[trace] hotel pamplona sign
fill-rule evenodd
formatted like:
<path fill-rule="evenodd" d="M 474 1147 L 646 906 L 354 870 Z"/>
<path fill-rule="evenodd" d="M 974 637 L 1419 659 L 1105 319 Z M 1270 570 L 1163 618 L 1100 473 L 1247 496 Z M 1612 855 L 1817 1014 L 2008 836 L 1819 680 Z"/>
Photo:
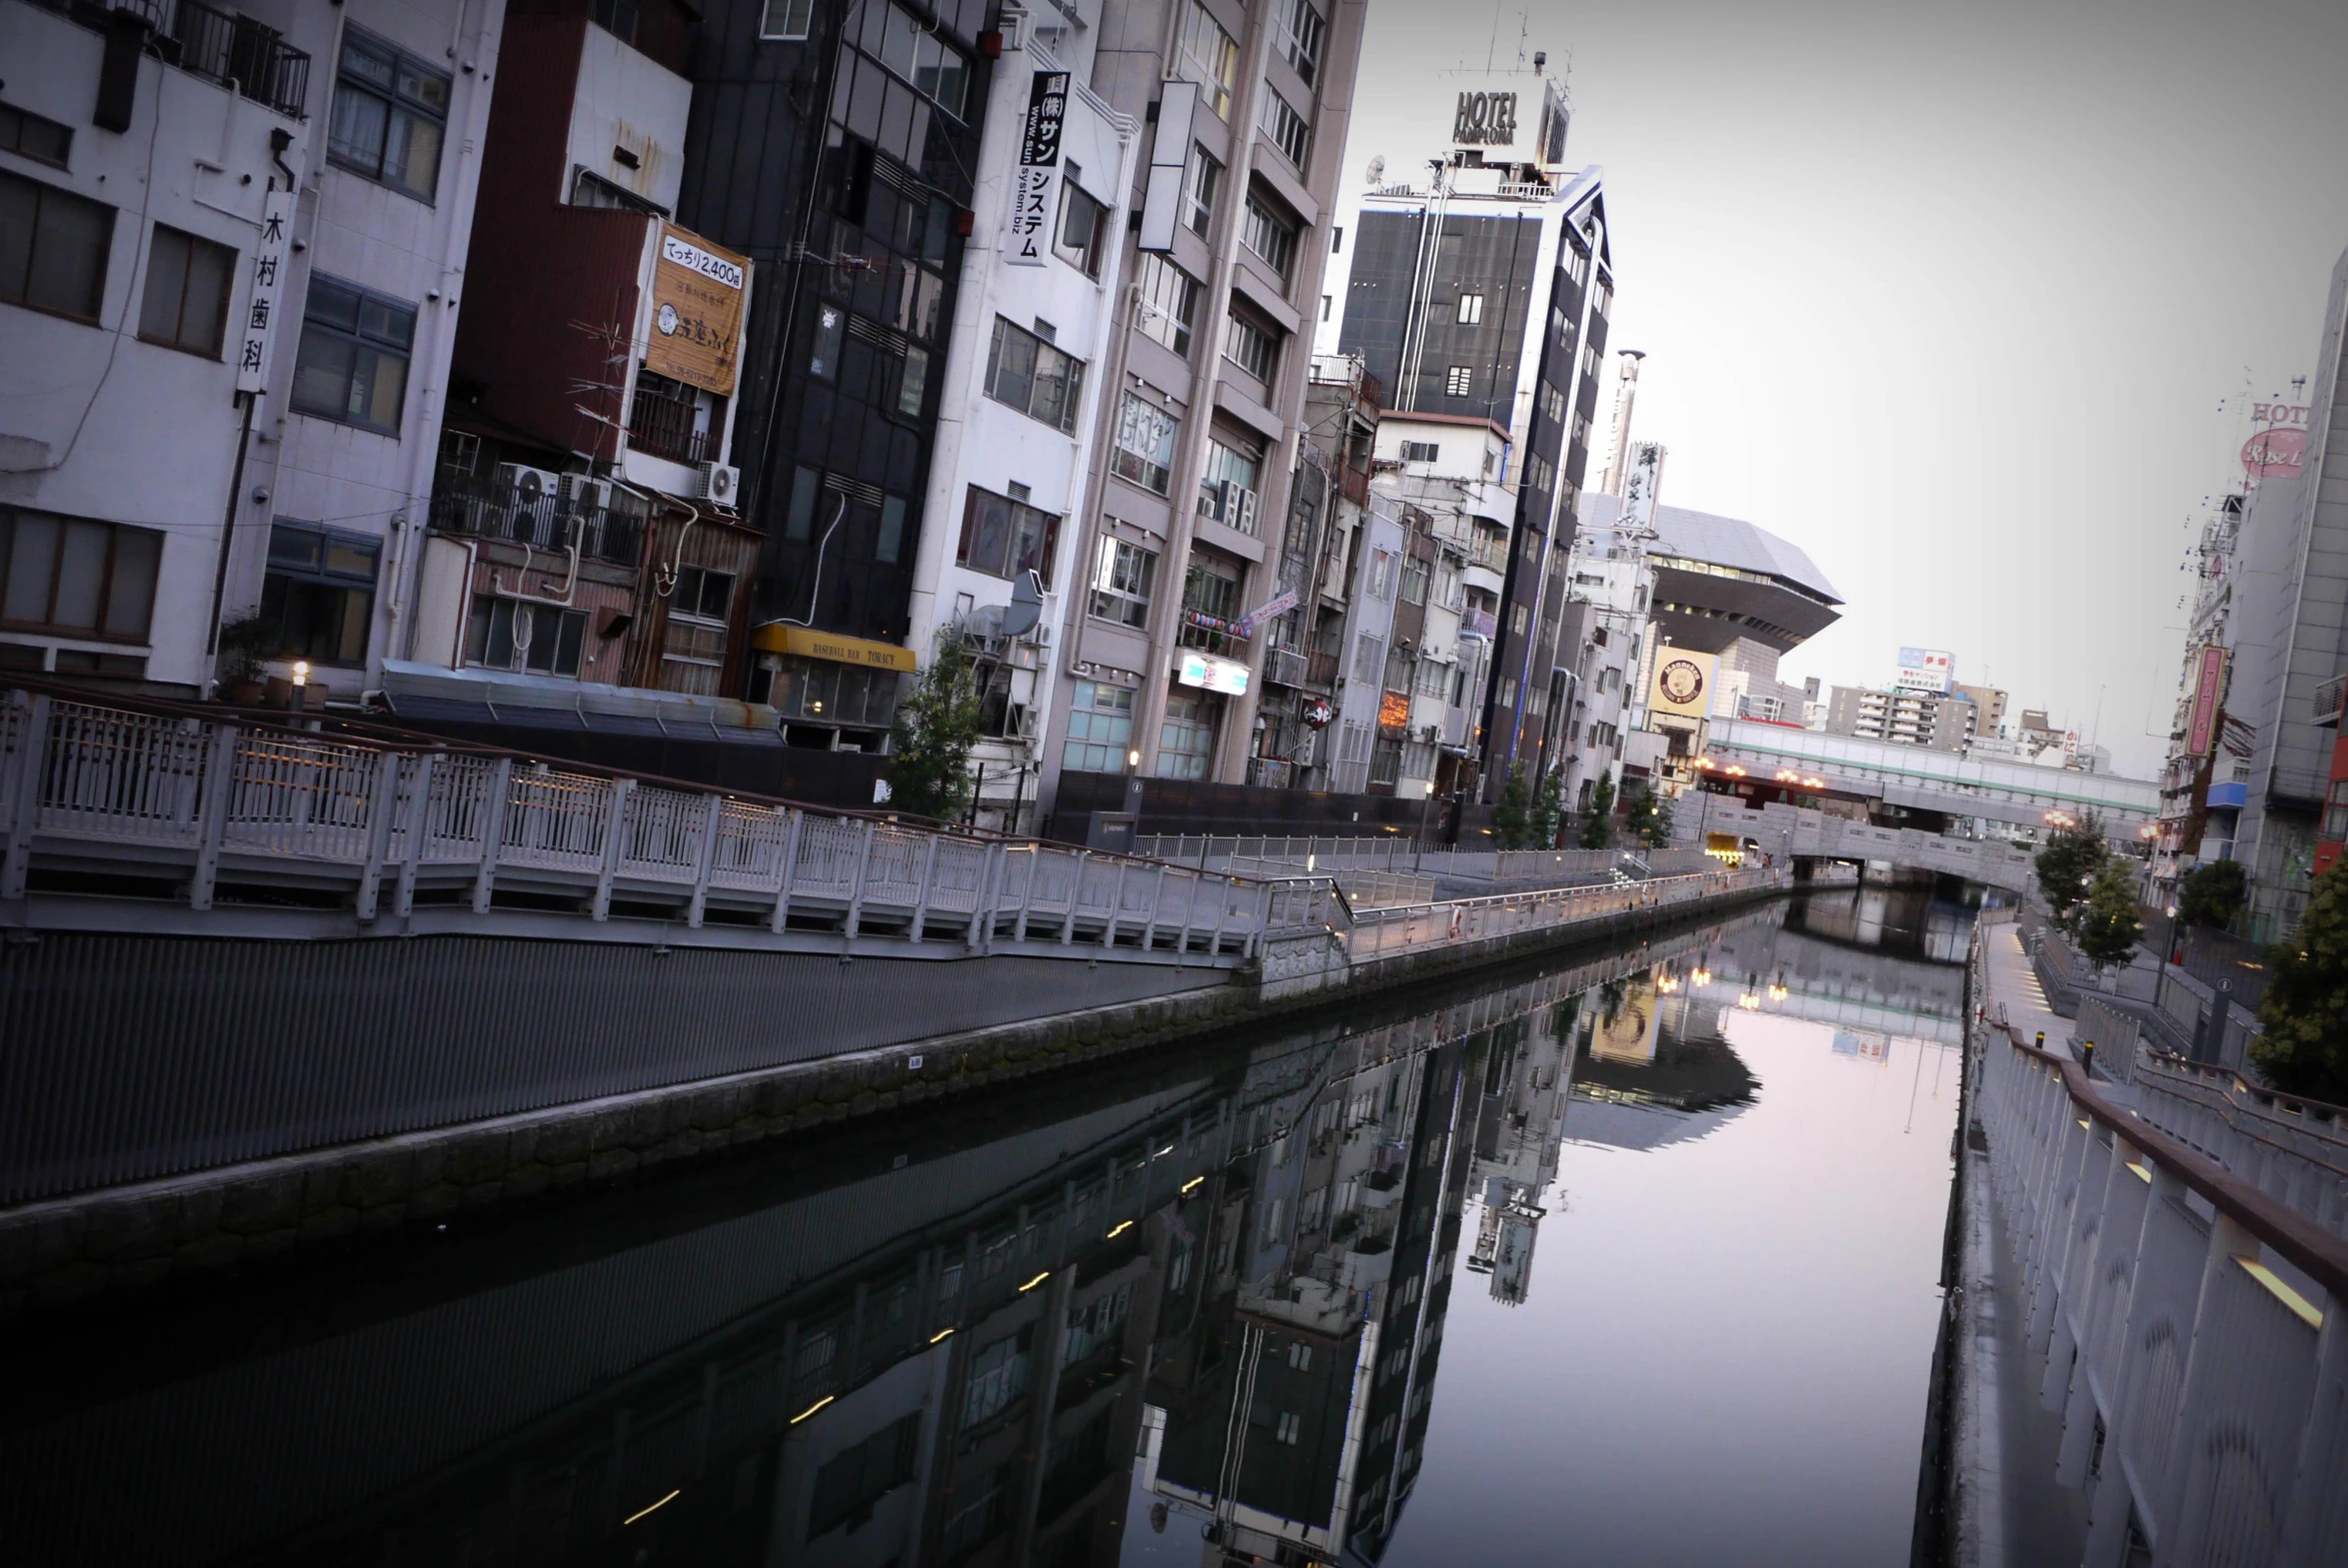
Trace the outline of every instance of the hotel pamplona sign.
<path fill-rule="evenodd" d="M 1463 91 L 1458 94 L 1452 138 L 1454 144 L 1461 146 L 1513 146 L 1516 132 L 1516 95 L 1511 92 Z"/>

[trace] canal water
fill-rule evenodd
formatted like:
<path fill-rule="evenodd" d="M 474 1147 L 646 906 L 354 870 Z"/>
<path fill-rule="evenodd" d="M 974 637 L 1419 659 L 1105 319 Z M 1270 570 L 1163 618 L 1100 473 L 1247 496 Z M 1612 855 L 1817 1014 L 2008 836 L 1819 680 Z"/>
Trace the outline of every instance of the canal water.
<path fill-rule="evenodd" d="M 1611 953 L 1582 953 L 885 1121 L 607 1193 L 18 1328 L 0 1352 L 0 1525 L 11 1561 L 42 1563 L 1041 1565 L 1281 1563 L 1886 1564 L 1908 1555 L 1934 1338 L 1955 1109 L 1965 909 L 1876 888 L 1825 892 Z"/>

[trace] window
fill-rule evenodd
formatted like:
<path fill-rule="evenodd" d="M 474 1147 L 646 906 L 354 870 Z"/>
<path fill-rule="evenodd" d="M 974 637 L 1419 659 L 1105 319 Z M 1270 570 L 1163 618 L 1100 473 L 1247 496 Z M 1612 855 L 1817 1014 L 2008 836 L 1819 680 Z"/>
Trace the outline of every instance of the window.
<path fill-rule="evenodd" d="M 1485 296 L 1479 293 L 1463 293 L 1458 298 L 1456 319 L 1458 324 L 1467 325 L 1481 324 Z"/>
<path fill-rule="evenodd" d="M 291 400 L 296 411 L 394 436 L 398 436 L 416 314 L 413 307 L 319 275 L 312 278 Z"/>
<path fill-rule="evenodd" d="M 1187 567 L 1183 591 L 1183 607 L 1186 612 L 1220 623 L 1234 621 L 1239 613 L 1240 584 L 1236 577 L 1203 561 L 1195 561 Z"/>
<path fill-rule="evenodd" d="M 2348 839 L 2348 780 L 2331 784 L 2320 838 L 2333 841 Z"/>
<path fill-rule="evenodd" d="M 1129 1282 L 1097 1297 L 1085 1306 L 1074 1309 L 1070 1314 L 1062 1358 L 1063 1366 L 1074 1366 L 1120 1336 L 1129 1315 L 1133 1287 Z"/>
<path fill-rule="evenodd" d="M 1294 1412 L 1279 1412 L 1275 1420 L 1275 1440 L 1281 1444 L 1294 1445 L 1298 1443 L 1300 1432 L 1300 1417 Z"/>
<path fill-rule="evenodd" d="M 297 524 L 278 523 L 272 526 L 260 618 L 279 632 L 279 654 L 322 664 L 358 667 L 366 662 L 376 592 L 381 542 L 375 538 Z"/>
<path fill-rule="evenodd" d="M 1309 0 L 1284 0 L 1280 13 L 1281 33 L 1279 44 L 1281 57 L 1294 68 L 1300 79 L 1308 85 L 1313 84 L 1325 35 L 1325 22 Z"/>
<path fill-rule="evenodd" d="M 1064 772 L 1117 773 L 1125 769 L 1131 743 L 1135 692 L 1092 682 L 1076 682 L 1063 760 Z"/>
<path fill-rule="evenodd" d="M 1277 337 L 1271 332 L 1235 314 L 1227 319 L 1223 356 L 1258 381 L 1269 383 L 1273 378 L 1277 360 Z"/>
<path fill-rule="evenodd" d="M 900 560 L 910 505 L 904 497 L 886 496 L 882 503 L 880 526 L 875 542 L 875 561 L 895 565 Z"/>
<path fill-rule="evenodd" d="M 1382 549 L 1373 549 L 1368 588 L 1369 596 L 1381 600 L 1388 599 L 1392 596 L 1396 558 L 1393 552 Z"/>
<path fill-rule="evenodd" d="M 1073 432 L 1079 416 L 1085 366 L 1048 342 L 1004 318 L 997 317 L 985 382 L 987 395 L 1063 432 Z"/>
<path fill-rule="evenodd" d="M 1241 239 L 1246 248 L 1269 266 L 1285 282 L 1294 257 L 1296 234 L 1294 227 L 1274 214 L 1250 195 L 1246 202 Z"/>
<path fill-rule="evenodd" d="M 722 625 L 728 622 L 736 580 L 735 574 L 719 572 L 703 567 L 687 566 L 680 569 L 670 599 L 669 614 L 672 619 L 686 619 Z"/>
<path fill-rule="evenodd" d="M 1439 454 L 1439 443 L 1406 441 L 1401 444 L 1401 460 L 1405 463 L 1419 462 L 1430 463 L 1437 461 Z"/>
<path fill-rule="evenodd" d="M 1210 232 L 1214 207 L 1221 181 L 1222 165 L 1201 147 L 1194 144 L 1185 180 L 1185 192 L 1188 202 L 1187 225 L 1195 234 L 1205 238 Z"/>
<path fill-rule="evenodd" d="M 1197 83 L 1204 91 L 1204 97 L 1217 116 L 1228 119 L 1238 55 L 1236 44 L 1197 0 L 1185 0 L 1176 46 L 1174 71 L 1177 76 Z"/>
<path fill-rule="evenodd" d="M 814 337 L 809 359 L 808 374 L 816 379 L 832 379 L 837 375 L 846 325 L 846 313 L 841 307 L 825 304 L 817 308 Z"/>
<path fill-rule="evenodd" d="M 1305 119 L 1276 92 L 1266 88 L 1260 125 L 1273 144 L 1299 173 L 1305 172 L 1309 152 L 1310 129 Z"/>
<path fill-rule="evenodd" d="M 1540 390 L 1540 405 L 1547 418 L 1553 423 L 1563 424 L 1565 416 L 1565 399 L 1561 390 L 1544 383 Z"/>
<path fill-rule="evenodd" d="M 1472 390 L 1472 372 L 1470 367 L 1454 365 L 1448 368 L 1445 383 L 1446 396 L 1461 397 L 1469 395 Z"/>
<path fill-rule="evenodd" d="M 1292 1370 L 1305 1371 L 1309 1370 L 1311 1358 L 1311 1347 L 1301 1341 L 1293 1341 L 1289 1346 L 1287 1364 Z M 1337 1108 L 1333 1103 L 1326 1108 L 1333 1110 Z M 1325 1190 L 1320 1196 L 1325 1200 Z"/>
<path fill-rule="evenodd" d="M 1160 496 L 1169 495 L 1174 452 L 1179 421 L 1129 392 L 1121 404 L 1111 470 L 1117 477 Z"/>
<path fill-rule="evenodd" d="M 601 27 L 623 41 L 632 44 L 636 43 L 639 14 L 637 0 L 593 0 L 591 10 L 594 21 Z"/>
<path fill-rule="evenodd" d="M 904 350 L 897 402 L 898 413 L 917 419 L 923 411 L 931 356 L 929 350 L 909 345 Z"/>
<path fill-rule="evenodd" d="M 1183 780 L 1205 780 L 1210 770 L 1216 705 L 1202 695 L 1170 696 L 1162 729 L 1157 773 L 1160 778 Z"/>
<path fill-rule="evenodd" d="M 881 1498 L 912 1479 L 916 1473 L 921 1415 L 908 1415 L 827 1461 L 817 1472 L 807 1536 L 811 1541 L 868 1512 Z"/>
<path fill-rule="evenodd" d="M 1142 252 L 1139 257 L 1137 283 L 1143 303 L 1140 323 L 1142 332 L 1179 355 L 1187 357 L 1191 346 L 1191 335 L 1200 284 L 1156 252 Z"/>
<path fill-rule="evenodd" d="M 1527 454 L 1524 470 L 1524 487 L 1536 492 L 1547 493 L 1550 489 L 1554 473 L 1553 465 L 1536 454 Z"/>
<path fill-rule="evenodd" d="M 1136 629 L 1146 629 L 1147 623 L 1158 554 L 1127 542 L 1106 536 L 1100 539 L 1092 587 L 1090 615 Z"/>
<path fill-rule="evenodd" d="M 8 105 L 0 104 L 0 149 L 60 168 L 68 166 L 72 134 L 70 127 Z"/>
<path fill-rule="evenodd" d="M 467 664 L 495 669 L 574 677 L 578 676 L 587 618 L 584 612 L 477 593 L 473 600 L 467 643 Z"/>
<path fill-rule="evenodd" d="M 1258 487 L 1259 459 L 1254 454 L 1236 449 L 1210 437 L 1204 462 L 1201 466 L 1197 512 L 1251 536 L 1257 531 L 1251 497 Z"/>
<path fill-rule="evenodd" d="M 1333 297 L 1325 294 L 1321 297 L 1320 314 L 1319 318 L 1324 324 L 1330 320 L 1333 303 Z"/>
<path fill-rule="evenodd" d="M 957 119 L 964 114 L 969 78 L 969 63 L 959 51 L 938 39 L 933 31 L 925 31 L 917 41 L 914 85 Z"/>
<path fill-rule="evenodd" d="M 436 193 L 452 79 L 422 61 L 353 28 L 346 28 L 329 131 L 329 156 L 332 163 L 429 203 Z"/>
<path fill-rule="evenodd" d="M 813 0 L 768 0 L 763 10 L 760 37 L 767 40 L 801 41 L 811 37 Z"/>
<path fill-rule="evenodd" d="M 954 1510 L 948 1517 L 941 1544 L 940 1561 L 955 1563 L 971 1554 L 1002 1531 L 1005 1517 L 1004 1500 L 1011 1465 L 1007 1462 L 953 1493 Z"/>
<path fill-rule="evenodd" d="M 1036 570 L 1047 589 L 1052 585 L 1053 565 L 1060 517 L 975 486 L 969 489 L 957 564 L 1001 579 L 1016 579 L 1023 571 Z"/>
<path fill-rule="evenodd" d="M 1096 280 L 1101 276 L 1109 223 L 1110 209 L 1087 193 L 1077 182 L 1078 166 L 1071 163 L 1064 181 L 1064 201 L 1060 230 L 1055 249 L 1060 258 Z"/>
<path fill-rule="evenodd" d="M 115 209 L 10 173 L 0 173 L 0 301 L 93 323 L 97 322 Z"/>
<path fill-rule="evenodd" d="M 140 339 L 214 359 L 220 356 L 236 250 L 157 224 L 154 228 L 140 322 Z"/>
<path fill-rule="evenodd" d="M 1383 669 L 1384 647 L 1383 640 L 1365 632 L 1358 638 L 1352 670 L 1352 679 L 1367 684 L 1378 680 Z"/>
<path fill-rule="evenodd" d="M 160 533 L 0 506 L 0 625 L 61 636 L 138 643 L 147 641 L 163 538 Z"/>
<path fill-rule="evenodd" d="M 1401 600 L 1406 604 L 1421 605 L 1425 603 L 1430 575 L 1427 563 L 1414 559 L 1404 560 L 1401 571 L 1399 590 Z"/>

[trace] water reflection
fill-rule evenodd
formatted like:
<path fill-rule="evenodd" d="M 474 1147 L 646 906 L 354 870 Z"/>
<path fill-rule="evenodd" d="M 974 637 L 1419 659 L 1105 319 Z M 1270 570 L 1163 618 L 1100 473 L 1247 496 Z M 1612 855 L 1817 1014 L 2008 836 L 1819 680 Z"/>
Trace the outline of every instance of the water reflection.
<path fill-rule="evenodd" d="M 1657 1300 L 1609 1301 L 1602 1332 L 1574 1313 L 1685 1205 L 1663 1160 L 1713 1157 L 1751 1122 L 1802 1116 L 1825 1147 L 1804 1075 L 1848 1061 L 1880 1078 L 1955 1017 L 1962 991 L 1933 954 L 1935 910 L 1862 905 L 1867 893 L 1828 895 L 1621 954 L 938 1114 L 532 1216 L 428 1248 L 66 1329 L 16 1353 L 0 1435 L 0 1522 L 36 1562 L 892 1564 L 1350 1563 L 1551 1560 L 1569 1529 L 1595 1550 L 1655 1503 L 1652 1483 L 1560 1518 L 1556 1473 L 1491 1485 L 1529 1457 L 1509 1408 L 1531 1393 L 1552 1417 L 1590 1364 L 1617 1369 Z M 1658 1400 L 1718 1420 L 1664 1358 L 1578 1409 L 1579 1442 L 1639 1448 Z M 1778 1290 L 1773 1259 L 1709 1278 L 1722 1306 Z M 1929 1344 L 1885 1350 L 1912 1394 L 1918 1424 Z M 1613 1199 L 1604 1161 L 1638 1161 L 1651 1199 Z M 1809 1279 L 1809 1311 L 1840 1314 L 1845 1280 Z M 1906 1515 L 1920 1424 L 1905 1436 L 1907 1477 L 1879 1507 Z M 1733 1495 L 1696 1510 L 1733 1526 L 1757 1506 Z"/>

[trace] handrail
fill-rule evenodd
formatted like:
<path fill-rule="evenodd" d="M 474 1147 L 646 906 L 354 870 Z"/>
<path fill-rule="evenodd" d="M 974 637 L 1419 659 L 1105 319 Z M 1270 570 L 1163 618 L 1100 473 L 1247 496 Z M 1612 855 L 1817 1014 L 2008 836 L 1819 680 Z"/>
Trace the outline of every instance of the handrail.
<path fill-rule="evenodd" d="M 2001 1027 L 2013 1049 L 2056 1071 L 2073 1104 L 2134 1147 L 2322 1285 L 2338 1301 L 2348 1301 L 2348 1242 L 2332 1235 L 2128 1109 L 2114 1104 L 2092 1085 L 2077 1061 L 2023 1041 L 2019 1030 L 2008 1022 Z"/>

